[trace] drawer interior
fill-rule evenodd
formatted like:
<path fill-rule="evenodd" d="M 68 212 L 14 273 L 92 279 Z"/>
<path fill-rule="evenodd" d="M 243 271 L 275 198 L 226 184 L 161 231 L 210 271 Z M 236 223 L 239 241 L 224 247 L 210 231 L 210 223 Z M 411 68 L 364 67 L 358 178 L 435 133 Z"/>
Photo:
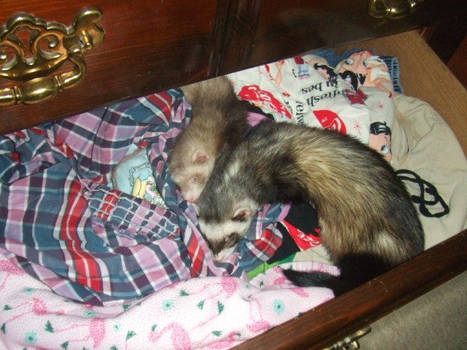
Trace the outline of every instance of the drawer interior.
<path fill-rule="evenodd" d="M 279 349 L 294 348 L 321 349 L 334 343 L 359 330 L 371 325 L 371 323 L 463 271 L 467 268 L 466 260 L 462 257 L 467 253 L 467 229 L 452 238 L 429 249 L 419 256 L 399 266 L 369 283 L 311 310 L 299 317 L 269 331 L 236 347 L 236 349 Z M 376 39 L 357 42 L 336 48 L 337 53 L 357 48 L 374 50 L 378 55 L 390 55 L 399 58 L 401 82 L 406 95 L 416 97 L 429 103 L 446 121 L 456 136 L 465 154 L 467 153 L 467 120 L 464 115 L 467 110 L 467 91 L 421 37 L 417 30 Z M 433 269 L 435 264 L 437 272 Z"/>
<path fill-rule="evenodd" d="M 381 276 L 339 297 L 317 307 L 267 332 L 237 346 L 238 349 L 278 349 L 321 348 L 361 328 L 465 270 L 466 237 L 467 232 L 464 228 L 462 232 Z M 428 102 L 438 111 L 453 130 L 465 153 L 467 149 L 467 125 L 465 114 L 467 107 L 467 93 L 463 87 L 429 48 L 416 31 L 373 40 L 355 43 L 335 49 L 339 52 L 357 47 L 375 50 L 378 55 L 393 55 L 400 60 L 402 85 L 406 94 Z M 168 303 L 165 307 L 169 308 L 173 305 Z"/>

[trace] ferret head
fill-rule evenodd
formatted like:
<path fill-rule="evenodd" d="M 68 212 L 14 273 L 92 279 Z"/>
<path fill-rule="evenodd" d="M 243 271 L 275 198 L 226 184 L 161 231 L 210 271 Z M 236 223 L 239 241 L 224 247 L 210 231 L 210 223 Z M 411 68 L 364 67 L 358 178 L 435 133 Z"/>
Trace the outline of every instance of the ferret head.
<path fill-rule="evenodd" d="M 213 157 L 203 150 L 199 149 L 191 150 L 191 154 L 185 154 L 182 160 L 172 162 L 170 168 L 172 179 L 179 187 L 184 199 L 190 202 L 194 202 L 200 195 L 203 190 L 214 165 L 214 161 Z"/>
<path fill-rule="evenodd" d="M 215 168 L 213 173 L 196 203 L 201 232 L 207 240 L 216 260 L 222 261 L 230 254 L 232 253 L 239 240 L 245 236 L 258 209 L 258 205 L 248 194 L 248 187 L 241 181 L 242 177 L 236 174 L 237 167 L 229 165 L 223 172 L 217 172 Z"/>
<path fill-rule="evenodd" d="M 218 210 L 211 210 L 209 214 L 200 208 L 198 208 L 200 214 L 199 219 L 199 223 L 201 231 L 208 243 L 214 255 L 215 260 L 221 261 L 228 257 L 234 250 L 239 240 L 245 236 L 251 224 L 253 217 L 256 212 L 256 208 L 253 203 L 240 203 L 224 215 Z"/>

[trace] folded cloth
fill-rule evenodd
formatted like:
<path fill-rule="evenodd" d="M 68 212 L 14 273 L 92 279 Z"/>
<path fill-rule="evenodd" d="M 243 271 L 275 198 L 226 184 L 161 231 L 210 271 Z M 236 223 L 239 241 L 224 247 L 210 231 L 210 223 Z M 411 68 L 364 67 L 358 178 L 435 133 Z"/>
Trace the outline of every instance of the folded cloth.
<path fill-rule="evenodd" d="M 394 89 L 388 67 L 383 59 L 368 50 L 363 50 L 354 53 L 340 63 L 335 67 L 335 71 L 341 76 L 347 79 L 357 93 L 363 100 L 368 109 L 370 125 L 369 146 L 381 153 L 386 160 L 391 161 L 391 130 L 394 120 L 394 105 L 392 99 L 394 93 Z"/>
<path fill-rule="evenodd" d="M 211 253 L 198 228 L 196 214 L 193 207 L 184 201 L 170 177 L 167 164 L 168 154 L 177 137 L 189 121 L 191 111 L 180 90 L 174 89 L 87 112 L 49 124 L 0 136 L 0 246 L 15 255 L 23 269 L 45 283 L 57 293 L 71 299 L 96 305 L 101 305 L 117 299 L 130 299 L 145 296 L 174 282 L 200 276 L 245 275 L 244 269 L 253 267 L 268 259 L 280 244 L 282 235 L 273 227 L 265 231 L 269 224 L 283 218 L 286 208 L 278 205 L 266 208 L 260 212 L 258 220 L 242 244 L 243 259 L 221 264 L 213 261 Z M 146 154 L 154 174 L 155 186 L 166 207 L 162 207 L 132 195 L 111 188 L 111 172 L 135 146 L 146 145 Z"/>
<path fill-rule="evenodd" d="M 27 275 L 18 265 L 16 257 L 0 248 L 0 293 L 1 297 L 0 320 L 0 344 L 6 349 L 104 349 L 228 349 L 294 317 L 332 298 L 333 294 L 329 289 L 316 287 L 300 288 L 292 285 L 283 275 L 280 268 L 272 269 L 248 282 L 236 277 L 204 277 L 177 282 L 142 299 L 124 302 L 118 301 L 104 307 L 85 305 L 67 300 L 53 293 L 43 284 Z M 321 264 L 309 263 L 294 267 L 336 273 L 337 268 Z"/>
<path fill-rule="evenodd" d="M 351 134 L 358 138 L 364 143 L 368 143 L 369 125 L 369 118 L 368 111 L 361 98 L 349 98 L 346 92 L 352 92 L 352 87 L 348 82 L 337 75 L 324 58 L 309 54 L 267 64 L 231 74 L 227 77 L 232 81 L 235 90 L 239 97 L 261 108 L 264 112 L 269 113 L 277 120 L 288 121 L 320 127 L 331 128 L 345 134 Z"/>
<path fill-rule="evenodd" d="M 135 145 L 129 149 L 127 157 L 126 155 L 112 173 L 112 183 L 113 187 L 123 192 L 131 194 L 138 198 L 142 198 L 150 202 L 159 206 L 166 207 L 164 202 L 156 187 L 153 170 L 149 162 L 147 152 L 143 145 L 139 147 Z"/>
<path fill-rule="evenodd" d="M 396 170 L 403 169 L 403 180 L 411 196 L 417 200 L 415 204 L 423 215 L 419 215 L 425 234 L 425 249 L 429 248 L 467 228 L 467 163 L 464 152 L 453 132 L 444 120 L 432 106 L 419 99 L 396 93 L 394 99 L 396 110 L 394 128 L 393 159 L 391 163 Z M 421 181 L 407 181 L 407 179 L 418 177 Z"/>
<path fill-rule="evenodd" d="M 394 88 L 389 70 L 384 60 L 370 51 L 362 50 L 350 54 L 333 68 L 324 57 L 335 58 L 324 51 L 298 56 L 233 73 L 228 75 L 239 98 L 247 101 L 261 108 L 264 112 L 269 113 L 277 120 L 294 122 L 311 126 L 333 129 L 343 134 L 350 134 L 381 153 L 387 160 L 391 159 L 390 137 L 394 114 L 394 109 L 392 99 Z M 391 71 L 398 74 L 396 67 L 391 67 Z M 320 52 L 325 57 L 319 56 Z"/>

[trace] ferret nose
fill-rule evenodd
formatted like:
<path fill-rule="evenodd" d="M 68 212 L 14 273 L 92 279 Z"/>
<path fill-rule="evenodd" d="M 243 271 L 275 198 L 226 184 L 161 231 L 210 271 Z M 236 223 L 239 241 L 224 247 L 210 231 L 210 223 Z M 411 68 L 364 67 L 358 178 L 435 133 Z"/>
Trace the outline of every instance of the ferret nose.
<path fill-rule="evenodd" d="M 191 194 L 187 194 L 185 198 L 185 200 L 192 203 L 196 201 L 197 197 L 196 199 L 195 195 Z"/>

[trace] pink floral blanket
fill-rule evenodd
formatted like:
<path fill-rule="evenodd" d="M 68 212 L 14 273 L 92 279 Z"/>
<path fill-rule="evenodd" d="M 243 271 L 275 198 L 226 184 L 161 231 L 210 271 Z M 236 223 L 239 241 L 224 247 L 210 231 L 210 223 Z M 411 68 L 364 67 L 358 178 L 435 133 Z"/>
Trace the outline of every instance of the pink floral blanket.
<path fill-rule="evenodd" d="M 0 348 L 5 349 L 153 349 L 228 349 L 292 318 L 303 312 L 332 298 L 332 291 L 324 288 L 298 288 L 290 284 L 282 274 L 280 267 L 275 267 L 249 281 L 234 277 L 208 277 L 191 279 L 173 284 L 143 299 L 133 302 L 119 302 L 105 307 L 85 305 L 65 299 L 52 292 L 49 288 L 26 273 L 17 264 L 15 259 L 10 259 L 3 249 L 0 253 L 0 292 L 2 296 L 0 303 Z M 330 273 L 338 273 L 335 267 L 317 263 L 292 263 L 295 269 L 326 271 Z"/>

